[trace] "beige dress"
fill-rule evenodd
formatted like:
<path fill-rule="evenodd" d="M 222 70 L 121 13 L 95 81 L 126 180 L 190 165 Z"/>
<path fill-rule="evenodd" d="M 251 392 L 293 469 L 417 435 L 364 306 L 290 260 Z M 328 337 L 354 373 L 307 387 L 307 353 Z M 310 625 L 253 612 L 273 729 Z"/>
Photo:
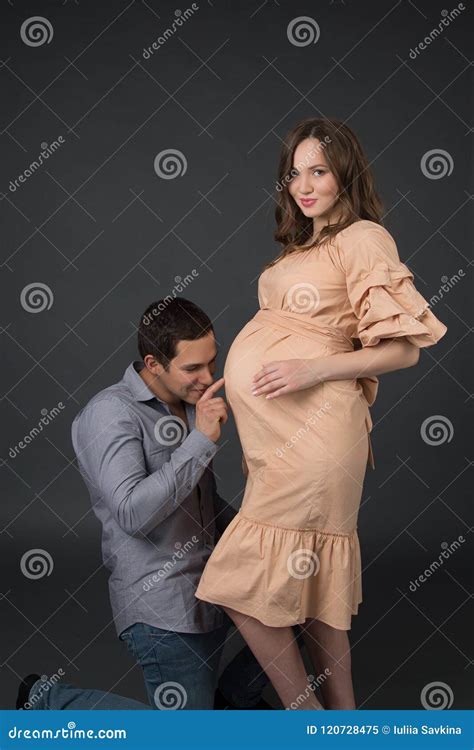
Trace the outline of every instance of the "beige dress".
<path fill-rule="evenodd" d="M 400 260 L 395 242 L 387 230 L 372 221 L 360 220 L 338 234 L 333 243 L 288 257 L 261 273 L 258 290 L 260 309 L 238 334 L 228 353 L 224 371 L 227 400 L 232 410 L 249 472 L 241 508 L 219 540 L 208 561 L 195 594 L 199 599 L 231 608 L 251 616 L 270 626 L 290 626 L 314 617 L 338 629 L 348 630 L 362 600 L 361 564 L 357 520 L 367 462 L 375 469 L 370 439 L 372 424 L 369 408 L 376 399 L 378 379 L 374 377 L 330 381 L 270 400 L 252 394 L 252 379 L 263 363 L 275 360 L 317 358 L 354 350 L 354 337 L 365 347 L 377 345 L 381 339 L 403 337 L 418 347 L 432 346 L 447 332 L 446 326 L 430 311 L 428 303 L 414 286 L 412 272 Z"/>

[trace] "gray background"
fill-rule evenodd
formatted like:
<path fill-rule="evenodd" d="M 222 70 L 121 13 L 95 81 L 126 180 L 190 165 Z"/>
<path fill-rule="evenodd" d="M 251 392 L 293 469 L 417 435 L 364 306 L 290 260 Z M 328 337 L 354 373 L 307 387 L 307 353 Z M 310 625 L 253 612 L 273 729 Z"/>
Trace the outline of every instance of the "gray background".
<path fill-rule="evenodd" d="M 274 186 L 281 138 L 304 116 L 332 116 L 346 121 L 358 134 L 368 154 L 386 209 L 385 225 L 395 235 L 401 259 L 413 270 L 418 289 L 428 299 L 439 290 L 443 278 L 463 269 L 465 275 L 433 309 L 449 330 L 437 347 L 422 350 L 419 366 L 383 376 L 373 413 L 376 472 L 368 470 L 359 519 L 363 564 L 363 602 L 352 628 L 354 682 L 359 708 L 420 708 L 420 692 L 429 682 L 445 682 L 454 693 L 454 709 L 470 706 L 467 633 L 471 630 L 469 543 L 465 543 L 415 594 L 408 589 L 412 581 L 460 534 L 470 542 L 468 513 L 469 427 L 469 291 L 470 105 L 467 10 L 413 61 L 408 52 L 438 24 L 444 5 L 430 2 L 204 2 L 182 28 L 146 61 L 141 53 L 171 24 L 177 7 L 169 2 L 19 2 L 2 2 L 2 118 L 1 157 L 4 365 L 2 369 L 2 572 L 0 614 L 3 629 L 1 707 L 13 708 L 18 675 L 65 671 L 65 681 L 110 690 L 145 700 L 141 674 L 115 636 L 100 553 L 100 530 L 74 460 L 69 430 L 74 415 L 97 391 L 118 380 L 136 353 L 136 325 L 147 304 L 173 291 L 176 275 L 183 278 L 195 268 L 200 274 L 183 294 L 204 308 L 214 321 L 220 349 L 219 375 L 232 338 L 257 309 L 257 279 L 264 263 L 274 256 Z M 216 464 L 220 493 L 238 507 L 243 491 L 238 443 L 232 424 L 226 426 Z M 51 43 L 32 48 L 21 41 L 20 24 L 33 14 L 47 17 L 55 30 Z M 187 159 L 186 175 L 169 180 L 159 179 L 153 166 L 156 154 L 167 148 L 179 149 Z M 51 575 L 31 581 L 20 570 L 21 555 L 32 548 L 46 549 L 55 561 Z M 312 16 L 320 26 L 319 42 L 298 48 L 287 39 L 287 25 L 297 16 Z M 61 135 L 66 139 L 60 149 L 13 194 L 8 186 L 39 153 L 42 143 L 50 143 Z M 48 285 L 55 297 L 50 309 L 33 315 L 19 301 L 23 287 L 38 282 Z M 455 165 L 450 176 L 428 179 L 419 168 L 422 156 L 432 148 L 448 151 Z M 39 422 L 42 409 L 51 409 L 62 401 L 67 408 L 14 460 L 8 452 Z M 429 446 L 419 435 L 423 421 L 438 414 L 452 426 L 450 438 Z M 239 646 L 235 638 L 224 659 Z"/>

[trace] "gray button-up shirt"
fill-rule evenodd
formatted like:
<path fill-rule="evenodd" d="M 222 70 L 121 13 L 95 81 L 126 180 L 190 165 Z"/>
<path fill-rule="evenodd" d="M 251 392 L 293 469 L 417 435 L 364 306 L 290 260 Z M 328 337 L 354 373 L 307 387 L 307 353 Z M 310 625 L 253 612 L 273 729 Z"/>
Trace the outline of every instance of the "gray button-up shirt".
<path fill-rule="evenodd" d="M 195 428 L 195 407 L 185 403 L 189 431 L 183 421 L 171 414 L 167 404 L 156 397 L 137 373 L 145 364 L 135 360 L 127 368 L 121 381 L 99 392 L 76 416 L 72 425 L 72 440 L 81 473 L 89 491 L 94 512 L 102 524 L 102 553 L 105 566 L 110 570 L 109 587 L 111 603 L 117 634 L 138 621 L 177 632 L 198 633 L 214 630 L 223 623 L 223 611 L 193 596 L 198 582 L 215 543 L 236 512 L 218 496 L 211 461 L 217 451 L 216 444 Z"/>

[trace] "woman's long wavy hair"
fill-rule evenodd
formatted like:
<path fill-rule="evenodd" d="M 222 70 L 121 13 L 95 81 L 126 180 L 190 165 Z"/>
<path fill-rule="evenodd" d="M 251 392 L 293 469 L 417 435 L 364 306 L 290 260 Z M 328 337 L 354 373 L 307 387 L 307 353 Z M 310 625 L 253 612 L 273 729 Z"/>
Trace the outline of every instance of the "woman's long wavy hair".
<path fill-rule="evenodd" d="M 336 234 L 358 220 L 366 219 L 382 224 L 383 204 L 375 188 L 374 178 L 369 166 L 367 158 L 357 137 L 349 127 L 339 120 L 327 118 L 310 118 L 302 121 L 287 135 L 281 151 L 278 174 L 277 191 L 277 206 L 275 213 L 277 228 L 273 237 L 283 246 L 280 254 L 263 268 L 268 268 L 291 253 L 304 252 L 334 238 Z M 314 151 L 323 151 L 329 168 L 337 181 L 338 189 L 337 197 L 341 211 L 338 222 L 324 226 L 313 242 L 313 220 L 305 216 L 290 194 L 288 186 L 298 165 L 293 166 L 295 150 L 301 142 L 309 138 L 318 139 L 320 143 Z"/>

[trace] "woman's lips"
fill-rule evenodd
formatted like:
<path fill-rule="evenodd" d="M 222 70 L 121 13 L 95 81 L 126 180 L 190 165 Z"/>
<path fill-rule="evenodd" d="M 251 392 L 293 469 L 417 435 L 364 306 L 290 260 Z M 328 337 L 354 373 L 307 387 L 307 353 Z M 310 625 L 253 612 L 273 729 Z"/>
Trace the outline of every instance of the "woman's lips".
<path fill-rule="evenodd" d="M 301 204 L 305 207 L 310 207 L 314 204 L 316 203 L 317 199 L 300 199 Z"/>

